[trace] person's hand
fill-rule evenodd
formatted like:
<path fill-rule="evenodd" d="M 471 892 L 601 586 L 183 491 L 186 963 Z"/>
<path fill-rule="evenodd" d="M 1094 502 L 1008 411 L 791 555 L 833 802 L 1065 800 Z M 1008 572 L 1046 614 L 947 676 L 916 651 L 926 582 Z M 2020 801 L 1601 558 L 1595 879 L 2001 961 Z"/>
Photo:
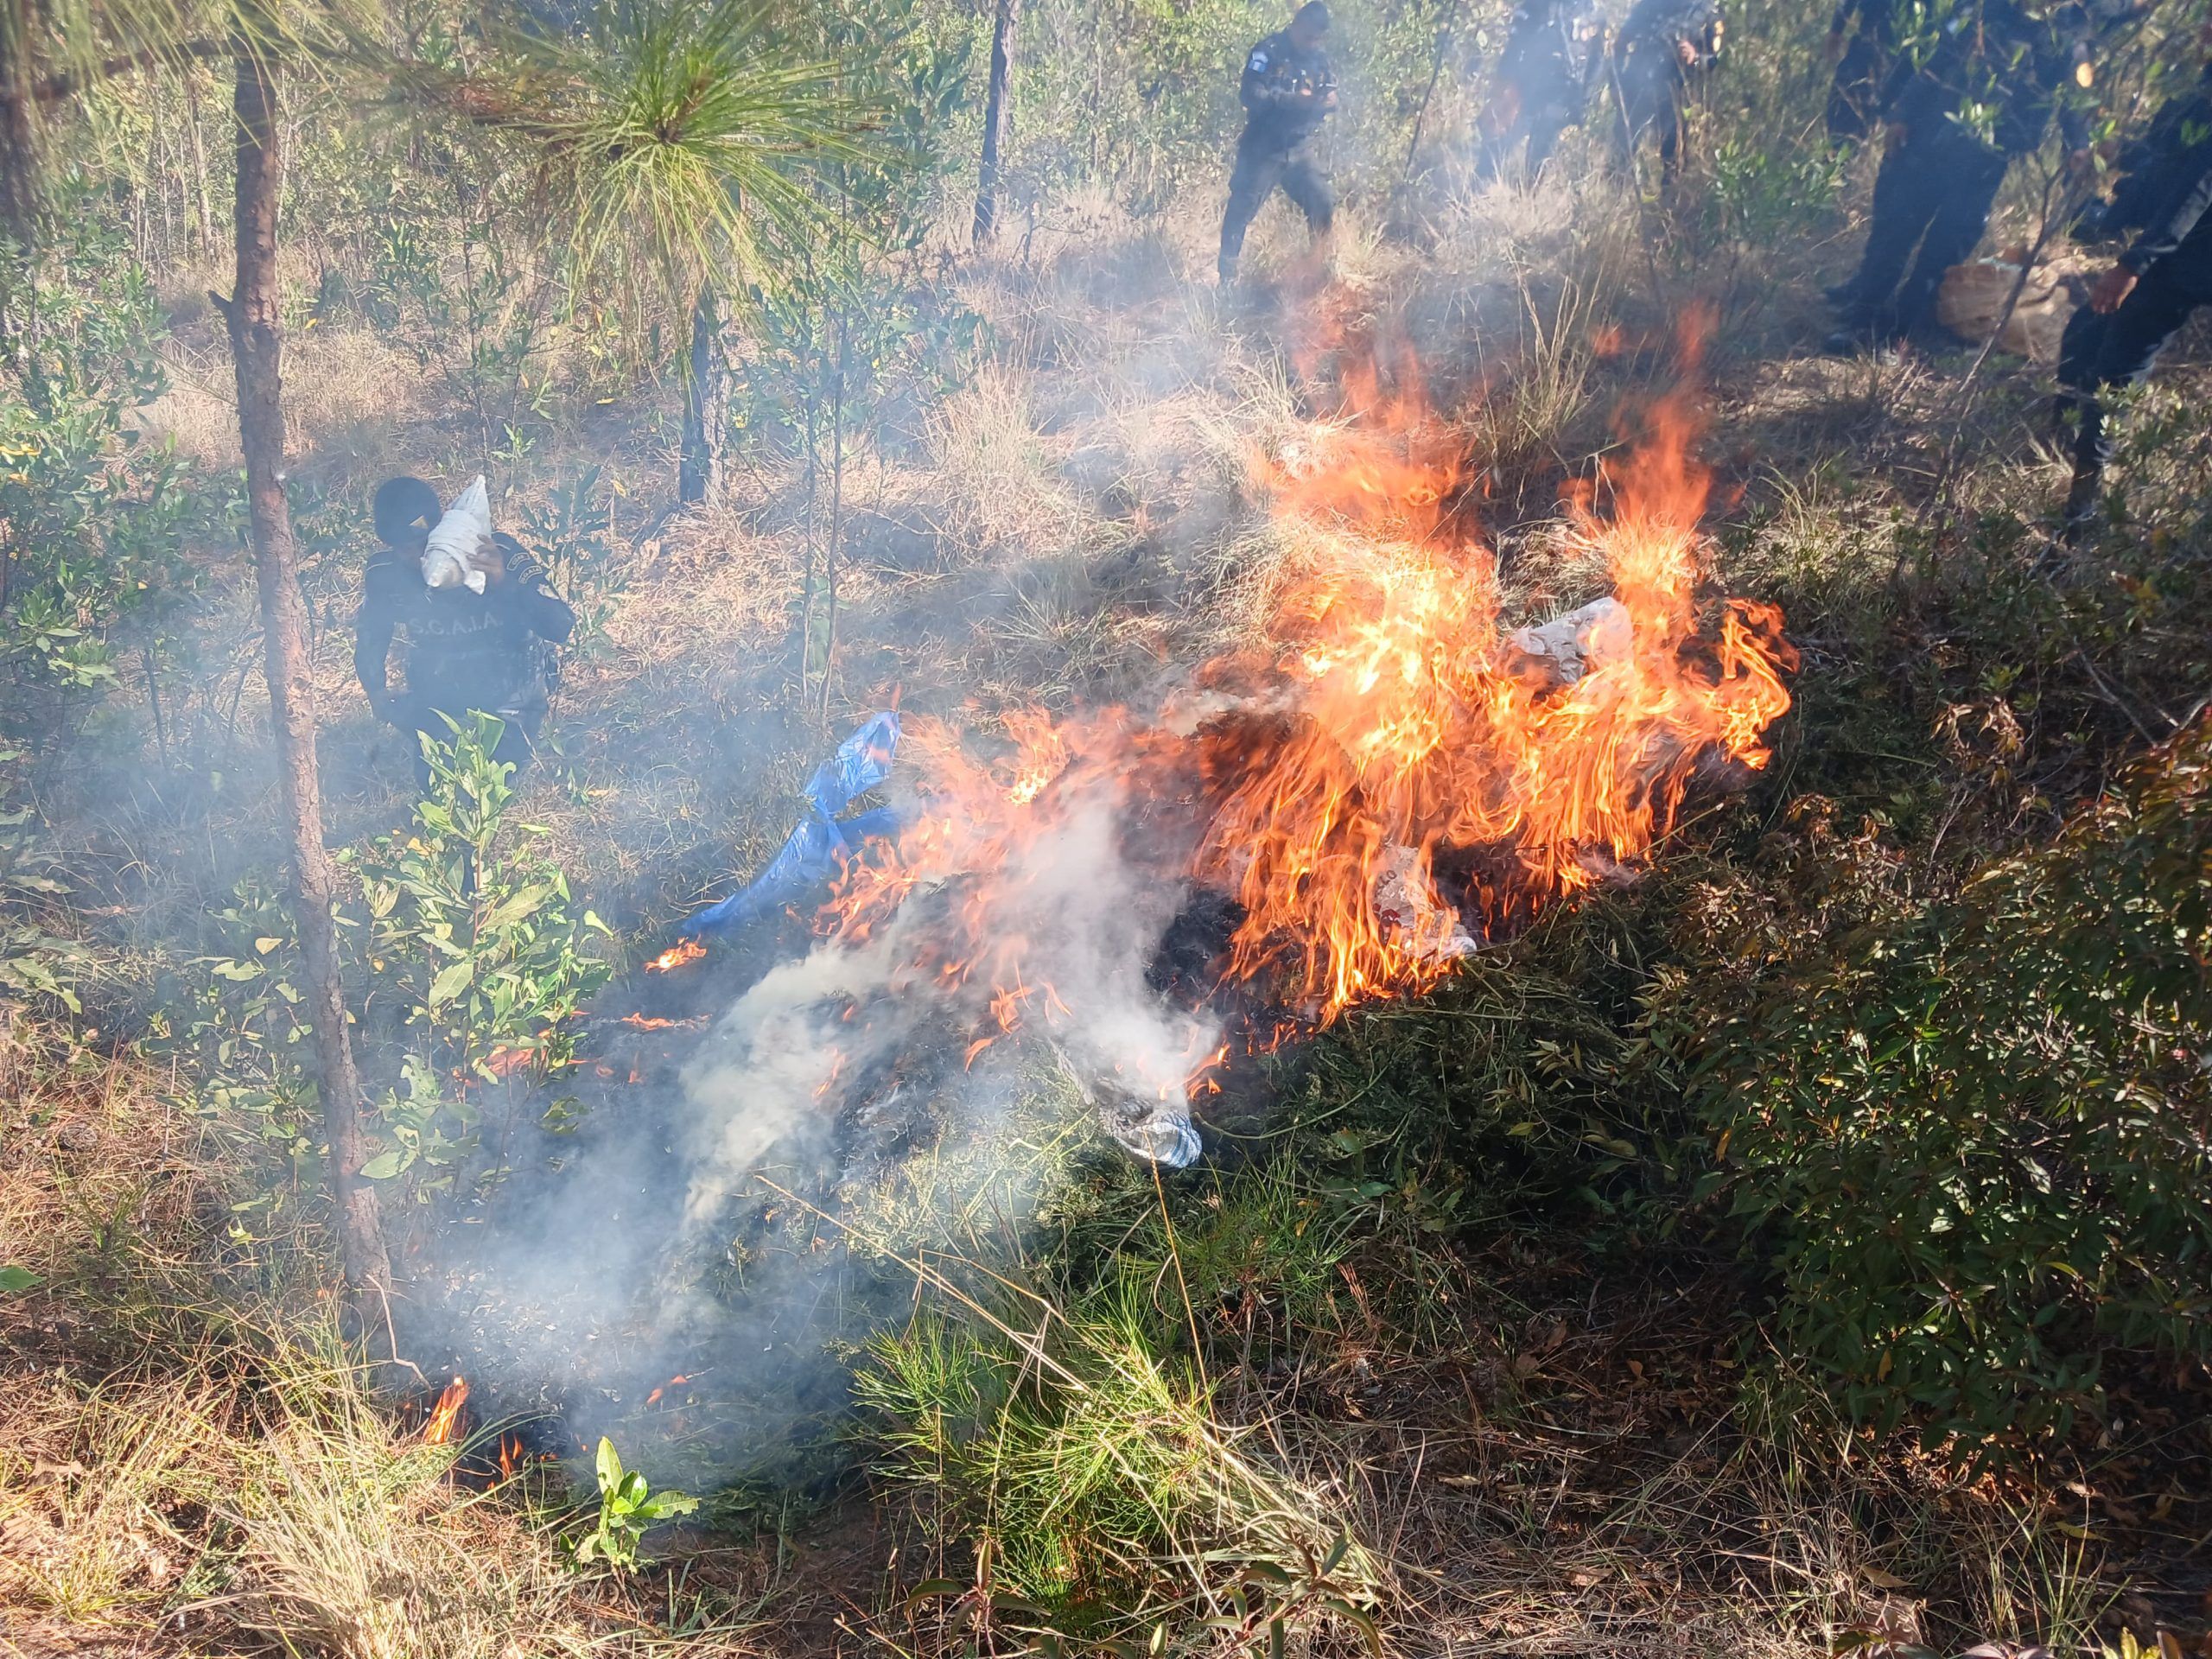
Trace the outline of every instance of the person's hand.
<path fill-rule="evenodd" d="M 1825 60 L 1832 64 L 1840 60 L 1846 48 L 1846 35 L 1841 30 L 1832 30 L 1825 36 L 1822 48 L 1822 54 Z"/>
<path fill-rule="evenodd" d="M 1676 49 L 1679 60 L 1686 67 L 1694 67 L 1699 57 L 1699 48 L 1694 41 L 1685 39 L 1676 41 Z"/>
<path fill-rule="evenodd" d="M 2088 302 L 2092 311 L 2100 315 L 2110 315 L 2122 304 L 2135 288 L 2139 280 L 2138 273 L 2116 262 L 2098 280 L 2092 289 Z"/>
<path fill-rule="evenodd" d="M 480 544 L 471 561 L 474 568 L 483 573 L 486 588 L 500 584 L 506 574 L 505 556 L 496 541 L 487 538 Z"/>
<path fill-rule="evenodd" d="M 1892 122 L 1885 124 L 1884 130 L 1885 144 L 1888 147 L 1900 147 L 1906 142 L 1909 136 L 1909 130 L 1905 124 Z"/>
<path fill-rule="evenodd" d="M 2065 170 L 2069 178 L 2077 183 L 2085 182 L 2094 177 L 2096 165 L 2095 156 L 2088 148 L 2070 150 L 2066 156 Z"/>

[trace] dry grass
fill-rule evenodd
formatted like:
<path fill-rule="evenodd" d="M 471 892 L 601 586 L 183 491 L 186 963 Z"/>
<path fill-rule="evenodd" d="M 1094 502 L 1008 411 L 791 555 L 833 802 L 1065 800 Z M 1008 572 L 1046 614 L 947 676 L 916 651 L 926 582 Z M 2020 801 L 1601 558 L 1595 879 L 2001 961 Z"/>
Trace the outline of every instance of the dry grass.
<path fill-rule="evenodd" d="M 390 455 L 397 431 L 429 409 L 435 389 L 429 376 L 414 359 L 366 330 L 295 330 L 287 340 L 283 363 L 288 439 L 294 454 L 314 453 L 320 469 L 365 473 Z M 148 435 L 171 440 L 182 457 L 211 471 L 226 471 L 239 465 L 235 396 L 227 349 L 212 336 L 199 346 L 174 343 L 166 359 L 170 386 L 142 411 Z"/>
<path fill-rule="evenodd" d="M 178 1109 L 143 1062 L 99 1058 L 79 1044 L 14 1026 L 0 1041 L 0 1260 L 39 1276 L 29 1291 L 0 1294 L 0 1651 L 155 1654 L 281 1651 L 348 1659 L 460 1659 L 665 1649 L 620 1586 L 569 1569 L 544 1520 L 510 1497 L 472 1494 L 449 1479 L 454 1449 L 421 1446 L 338 1352 L 312 1287 L 293 1283 L 321 1260 L 314 1241 L 294 1232 L 256 1243 L 232 1228 L 225 1192 L 245 1176 Z M 681 1650 L 704 1655 L 747 1650 L 736 1628 L 709 1619 L 709 1635 Z"/>
<path fill-rule="evenodd" d="M 96 1270 L 103 1257 L 139 1252 L 165 1262 L 198 1258 L 207 1254 L 208 1219 L 224 1210 L 218 1178 L 206 1162 L 204 1137 L 161 1092 L 167 1078 L 132 1052 L 111 1052 L 93 1032 L 77 1036 L 51 1033 L 29 1020 L 0 1013 L 0 1264 L 23 1268 L 48 1285 L 60 1285 L 89 1263 Z"/>
<path fill-rule="evenodd" d="M 150 1359 L 146 1377 L 86 1385 L 65 1374 L 0 1376 L 0 1635 L 32 1650 L 85 1645 L 130 1654 L 281 1651 L 345 1659 L 550 1659 L 550 1656 L 658 1652 L 709 1655 L 754 1650 L 741 1625 L 705 1616 L 688 1640 L 668 1640 L 618 1583 L 569 1567 L 549 1527 L 511 1497 L 471 1492 L 451 1478 L 456 1448 L 423 1446 L 372 1404 L 358 1373 L 315 1357 L 297 1339 Z"/>

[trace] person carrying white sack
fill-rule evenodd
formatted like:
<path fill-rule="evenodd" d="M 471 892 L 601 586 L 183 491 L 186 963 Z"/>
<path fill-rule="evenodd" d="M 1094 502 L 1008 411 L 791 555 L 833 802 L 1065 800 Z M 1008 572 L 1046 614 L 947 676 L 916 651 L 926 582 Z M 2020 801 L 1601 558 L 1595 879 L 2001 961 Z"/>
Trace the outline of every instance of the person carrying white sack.
<path fill-rule="evenodd" d="M 449 507 L 442 508 L 434 488 L 417 477 L 395 477 L 378 486 L 372 509 L 380 547 L 365 569 L 362 601 L 355 618 L 357 675 L 378 717 L 399 729 L 451 741 L 443 715 L 463 721 L 473 710 L 497 716 L 505 727 L 493 755 L 522 771 L 532 758 L 555 677 L 554 647 L 569 639 L 575 618 L 569 605 L 549 588 L 537 560 L 512 537 L 492 530 L 485 480 L 480 475 Z M 395 693 L 388 685 L 388 660 L 395 634 L 404 633 L 403 688 Z M 418 785 L 427 787 L 429 772 L 416 741 L 415 767 Z"/>

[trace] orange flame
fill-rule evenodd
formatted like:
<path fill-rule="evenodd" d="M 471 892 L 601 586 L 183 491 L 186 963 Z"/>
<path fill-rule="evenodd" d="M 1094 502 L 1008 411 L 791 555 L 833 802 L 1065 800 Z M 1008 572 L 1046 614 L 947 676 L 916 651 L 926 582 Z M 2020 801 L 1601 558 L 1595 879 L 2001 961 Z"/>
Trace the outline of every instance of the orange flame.
<path fill-rule="evenodd" d="M 701 958 L 708 954 L 707 945 L 696 939 L 684 939 L 668 948 L 650 960 L 645 965 L 648 972 L 667 972 Z"/>
<path fill-rule="evenodd" d="M 524 1070 L 531 1064 L 538 1050 L 500 1046 L 493 1048 L 486 1058 L 485 1064 L 486 1069 L 496 1077 L 503 1078 L 511 1077 Z"/>
<path fill-rule="evenodd" d="M 1762 767 L 1764 732 L 1791 704 L 1782 677 L 1796 664 L 1775 607 L 1731 598 L 1703 621 L 1696 591 L 1708 474 L 1690 455 L 1697 423 L 1687 396 L 1662 398 L 1648 412 L 1645 440 L 1617 470 L 1570 511 L 1569 534 L 1611 570 L 1613 606 L 1591 613 L 1576 637 L 1508 629 L 1495 560 L 1460 508 L 1475 480 L 1459 430 L 1432 415 L 1410 364 L 1387 393 L 1371 367 L 1348 375 L 1345 414 L 1310 428 L 1262 470 L 1292 563 L 1260 643 L 1208 662 L 1154 719 L 1109 708 L 1055 721 L 1033 712 L 1007 720 L 1014 753 L 995 765 L 977 759 L 944 727 L 910 717 L 906 729 L 925 807 L 897 842 L 847 867 L 819 925 L 848 944 L 868 940 L 918 887 L 957 881 L 948 917 L 906 982 L 980 990 L 966 1060 L 1026 1020 L 1068 1018 L 1057 991 L 1038 999 L 1018 904 L 1031 849 L 1065 833 L 1082 805 L 1109 794 L 1173 848 L 1161 877 L 1230 896 L 1241 908 L 1224 972 L 1229 982 L 1257 981 L 1310 1024 L 1325 1024 L 1357 1001 L 1423 990 L 1489 934 L 1644 855 L 1674 825 L 1694 772 L 1710 760 Z M 1195 1052 L 1183 1088 L 1200 1089 L 1226 1051 Z"/>
<path fill-rule="evenodd" d="M 468 1397 L 469 1387 L 462 1376 L 457 1376 L 442 1391 L 423 1428 L 423 1440 L 426 1445 L 441 1445 L 449 1443 L 459 1430 L 461 1413 Z"/>
<path fill-rule="evenodd" d="M 619 1022 L 645 1032 L 690 1027 L 704 1022 L 699 1019 L 682 1020 L 664 1017 L 649 1016 L 638 1012 L 623 1016 Z"/>

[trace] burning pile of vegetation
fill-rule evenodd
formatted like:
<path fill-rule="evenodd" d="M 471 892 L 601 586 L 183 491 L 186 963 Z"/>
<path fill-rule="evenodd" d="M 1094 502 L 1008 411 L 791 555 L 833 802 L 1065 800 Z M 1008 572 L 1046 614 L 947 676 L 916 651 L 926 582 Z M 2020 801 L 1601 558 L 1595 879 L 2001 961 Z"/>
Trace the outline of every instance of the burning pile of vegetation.
<path fill-rule="evenodd" d="M 1601 483 L 1609 501 L 1577 508 L 1570 533 L 1611 572 L 1613 594 L 1540 630 L 1508 628 L 1494 554 L 1481 541 L 1464 439 L 1429 409 L 1409 365 L 1387 397 L 1372 369 L 1353 377 L 1339 417 L 1314 424 L 1262 481 L 1307 556 L 1282 585 L 1266 639 L 1180 675 L 1147 709 L 1010 715 L 1011 753 L 987 761 L 938 721 L 906 721 L 906 752 L 918 756 L 899 835 L 853 861 L 818 918 L 817 979 L 843 956 L 905 1021 L 925 1001 L 967 1028 L 963 1066 L 1017 1029 L 1040 1031 L 1108 1109 L 1109 1128 L 1140 1154 L 1180 1166 L 1197 1154 L 1183 1103 L 1210 1088 L 1232 1049 L 1274 1044 L 1287 1027 L 1324 1027 L 1357 1002 L 1419 993 L 1476 947 L 1641 858 L 1673 828 L 1693 778 L 1764 765 L 1764 733 L 1790 705 L 1782 677 L 1796 664 L 1774 606 L 1730 598 L 1707 626 L 1697 588 L 1706 474 L 1688 454 L 1695 428 L 1685 395 L 1654 403 L 1642 445 Z M 1158 965 L 1165 934 L 1196 904 L 1227 922 L 1217 957 L 1163 1001 Z M 817 1097 L 845 1085 L 848 1050 L 882 1046 L 874 1005 L 848 1001 L 824 1040 Z M 1262 1015 L 1226 1030 L 1228 1000 Z M 749 1063 L 769 1071 L 782 1063 L 754 1043 Z"/>

